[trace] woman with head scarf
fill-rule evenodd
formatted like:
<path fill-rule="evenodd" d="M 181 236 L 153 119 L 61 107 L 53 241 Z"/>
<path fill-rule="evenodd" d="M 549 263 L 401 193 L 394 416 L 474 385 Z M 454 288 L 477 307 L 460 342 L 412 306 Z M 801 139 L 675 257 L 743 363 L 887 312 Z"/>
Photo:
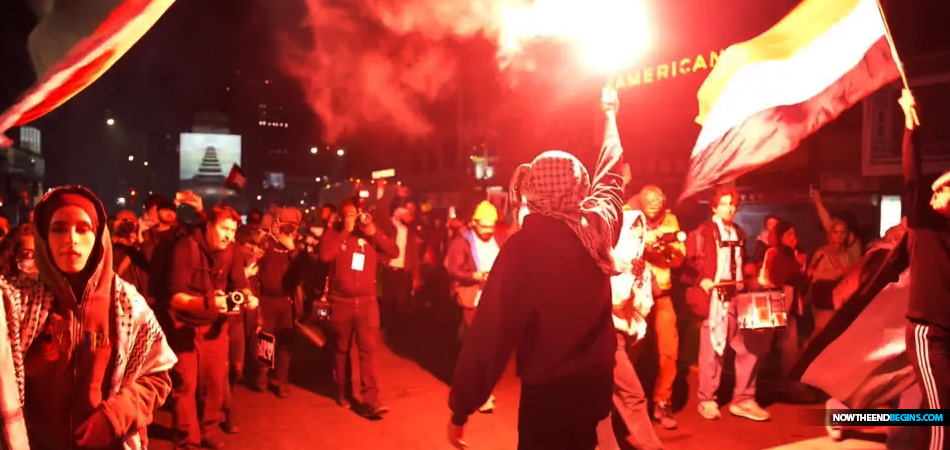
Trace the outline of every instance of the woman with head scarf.
<path fill-rule="evenodd" d="M 61 449 L 88 448 L 144 449 L 144 436 L 155 409 L 163 403 L 171 388 L 171 380 L 167 372 L 177 361 L 145 300 L 132 286 L 115 275 L 112 268 L 112 253 L 104 208 L 94 194 L 82 187 L 63 187 L 49 192 L 35 208 L 35 256 L 40 278 L 34 281 L 20 277 L 15 285 L 0 282 L 5 318 L 0 338 L 10 337 L 0 352 L 0 389 L 4 418 L 4 448 Z"/>

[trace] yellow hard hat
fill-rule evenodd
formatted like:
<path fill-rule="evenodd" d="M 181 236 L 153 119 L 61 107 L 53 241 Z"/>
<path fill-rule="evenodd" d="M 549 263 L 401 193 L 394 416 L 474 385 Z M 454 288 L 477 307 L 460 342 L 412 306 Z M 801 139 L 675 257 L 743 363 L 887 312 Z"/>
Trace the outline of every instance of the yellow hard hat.
<path fill-rule="evenodd" d="M 472 219 L 477 222 L 495 224 L 498 219 L 498 212 L 494 205 L 488 201 L 482 201 L 476 208 Z"/>

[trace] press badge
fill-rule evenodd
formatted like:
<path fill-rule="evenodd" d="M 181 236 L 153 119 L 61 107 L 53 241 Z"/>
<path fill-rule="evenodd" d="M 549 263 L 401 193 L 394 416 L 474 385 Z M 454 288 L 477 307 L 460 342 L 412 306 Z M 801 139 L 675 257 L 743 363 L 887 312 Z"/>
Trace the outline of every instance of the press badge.
<path fill-rule="evenodd" d="M 352 270 L 358 271 L 362 272 L 364 269 L 365 255 L 361 253 L 353 253 L 353 257 L 351 267 Z"/>

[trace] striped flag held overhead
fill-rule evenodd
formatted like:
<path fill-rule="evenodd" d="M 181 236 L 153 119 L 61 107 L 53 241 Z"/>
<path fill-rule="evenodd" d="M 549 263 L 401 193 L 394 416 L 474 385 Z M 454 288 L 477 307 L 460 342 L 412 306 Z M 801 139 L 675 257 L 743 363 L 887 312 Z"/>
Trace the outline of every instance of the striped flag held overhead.
<path fill-rule="evenodd" d="M 10 145 L 11 141 L 3 135 L 10 128 L 28 123 L 50 112 L 83 90 L 105 73 L 150 29 L 175 0 L 97 0 L 90 1 L 49 2 L 30 38 L 30 48 L 33 66 L 39 77 L 36 83 L 25 92 L 17 102 L 5 111 L 0 111 L 0 147 Z"/>
<path fill-rule="evenodd" d="M 795 149 L 803 139 L 871 93 L 899 77 L 899 71 L 876 0 L 805 0 L 780 22 L 764 33 L 748 41 L 728 47 L 698 92 L 699 110 L 697 121 L 703 128 L 693 149 L 688 179 L 681 198 L 687 198 L 706 189 L 734 179 L 740 175 L 774 160 Z"/>

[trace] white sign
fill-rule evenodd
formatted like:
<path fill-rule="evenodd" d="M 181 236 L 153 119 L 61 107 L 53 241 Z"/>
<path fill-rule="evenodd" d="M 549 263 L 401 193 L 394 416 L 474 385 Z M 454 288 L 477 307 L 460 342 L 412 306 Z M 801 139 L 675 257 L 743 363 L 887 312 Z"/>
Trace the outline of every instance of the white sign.
<path fill-rule="evenodd" d="M 372 178 L 373 180 L 386 178 L 390 178 L 395 176 L 395 169 L 386 169 L 372 172 Z"/>

